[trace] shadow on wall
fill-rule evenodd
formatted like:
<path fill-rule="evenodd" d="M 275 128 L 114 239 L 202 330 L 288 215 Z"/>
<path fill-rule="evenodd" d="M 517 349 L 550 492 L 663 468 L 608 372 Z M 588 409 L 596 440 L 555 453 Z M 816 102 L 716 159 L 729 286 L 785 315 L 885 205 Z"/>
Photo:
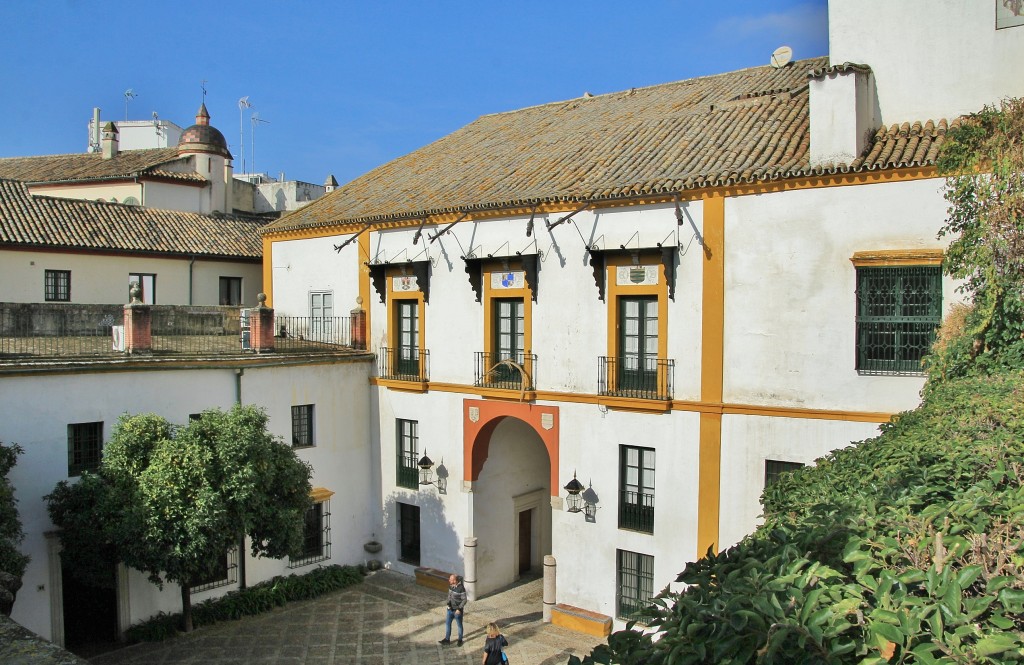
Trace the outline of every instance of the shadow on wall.
<path fill-rule="evenodd" d="M 444 501 L 434 485 L 426 485 L 417 490 L 393 492 L 385 498 L 383 519 L 382 556 L 384 561 L 390 563 L 399 562 L 416 567 L 427 567 L 464 575 L 463 545 L 452 522 L 447 519 Z"/>

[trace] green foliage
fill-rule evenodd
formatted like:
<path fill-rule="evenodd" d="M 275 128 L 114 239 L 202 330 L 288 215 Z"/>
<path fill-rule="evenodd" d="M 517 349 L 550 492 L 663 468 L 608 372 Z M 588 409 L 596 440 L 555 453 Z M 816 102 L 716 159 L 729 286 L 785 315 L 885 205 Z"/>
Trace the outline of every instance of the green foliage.
<path fill-rule="evenodd" d="M 247 534 L 252 540 L 252 555 L 278 558 L 301 551 L 303 515 L 310 504 L 310 467 L 266 430 L 267 416 L 260 408 L 237 406 L 230 411 L 210 410 L 184 427 L 175 427 L 157 415 L 122 416 L 108 442 L 98 474 L 84 474 L 75 485 L 62 481 L 47 498 L 51 518 L 62 530 L 65 562 L 76 574 L 95 582 L 106 579 L 116 560 L 147 574 L 155 585 L 171 580 L 184 587 L 183 606 L 187 627 L 189 616 L 188 585 L 213 573 L 223 554 Z"/>
<path fill-rule="evenodd" d="M 193 608 L 193 621 L 196 626 L 209 625 L 221 621 L 234 620 L 263 613 L 293 601 L 311 599 L 362 582 L 363 573 L 358 567 L 333 565 L 319 568 L 301 576 L 280 576 L 240 591 L 233 591 L 219 598 L 206 600 Z M 181 625 L 181 615 L 161 613 L 151 618 L 133 626 L 126 631 L 126 640 L 131 643 L 143 641 L 161 641 L 177 635 L 177 627 Z"/>
<path fill-rule="evenodd" d="M 24 451 L 18 444 L 5 445 L 0 441 L 0 572 L 7 572 L 19 578 L 23 575 L 28 562 L 28 557 L 21 553 L 18 547 L 24 536 L 17 508 L 17 500 L 14 495 L 14 488 L 7 476 L 16 463 L 18 455 Z"/>
<path fill-rule="evenodd" d="M 929 359 L 929 377 L 938 380 L 971 372 L 987 372 L 1005 368 L 1024 368 L 1024 99 L 1004 101 L 1000 108 L 988 107 L 953 126 L 948 132 L 938 160 L 939 171 L 946 175 L 945 197 L 948 203 L 947 219 L 938 236 L 951 238 L 946 254 L 945 268 L 950 275 L 964 281 L 964 288 L 974 302 L 960 338 L 938 348 Z"/>
<path fill-rule="evenodd" d="M 645 614 L 645 623 L 660 634 L 657 640 L 635 629 L 618 632 L 581 662 L 659 665 L 775 663 L 1005 663 L 1024 660 L 1024 372 L 1008 371 L 947 381 L 929 391 L 919 409 L 900 415 L 876 438 L 832 453 L 813 466 L 788 475 L 764 492 L 765 523 L 750 536 L 728 550 L 687 565 L 676 581 L 690 585 L 684 592 L 663 591 Z"/>

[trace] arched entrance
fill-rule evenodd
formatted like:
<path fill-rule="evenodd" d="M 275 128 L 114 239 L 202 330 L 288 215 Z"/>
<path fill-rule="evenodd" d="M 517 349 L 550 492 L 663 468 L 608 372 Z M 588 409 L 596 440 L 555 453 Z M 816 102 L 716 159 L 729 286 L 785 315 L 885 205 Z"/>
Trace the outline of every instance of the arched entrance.
<path fill-rule="evenodd" d="M 484 594 L 508 585 L 525 576 L 541 573 L 544 556 L 551 551 L 551 497 L 558 495 L 558 408 L 520 403 L 466 400 L 464 407 L 464 469 L 471 493 L 470 529 L 476 546 L 466 555 L 475 557 L 474 565 L 466 567 L 474 571 L 474 595 Z"/>

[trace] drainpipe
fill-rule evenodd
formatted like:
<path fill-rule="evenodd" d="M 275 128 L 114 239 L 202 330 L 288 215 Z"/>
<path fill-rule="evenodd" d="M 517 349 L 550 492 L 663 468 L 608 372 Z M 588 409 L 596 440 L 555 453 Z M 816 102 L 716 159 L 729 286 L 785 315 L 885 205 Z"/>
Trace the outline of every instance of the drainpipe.
<path fill-rule="evenodd" d="M 189 265 L 188 292 L 188 302 L 189 306 L 193 306 L 193 268 L 196 258 L 194 254 L 190 259 Z"/>
<path fill-rule="evenodd" d="M 246 562 L 247 554 L 245 538 L 245 534 L 243 532 L 239 538 L 237 559 L 238 561 L 238 568 L 239 590 L 247 588 L 246 573 Z M 240 406 L 242 403 L 242 379 L 244 372 L 244 368 L 237 368 L 235 371 L 235 403 Z"/>

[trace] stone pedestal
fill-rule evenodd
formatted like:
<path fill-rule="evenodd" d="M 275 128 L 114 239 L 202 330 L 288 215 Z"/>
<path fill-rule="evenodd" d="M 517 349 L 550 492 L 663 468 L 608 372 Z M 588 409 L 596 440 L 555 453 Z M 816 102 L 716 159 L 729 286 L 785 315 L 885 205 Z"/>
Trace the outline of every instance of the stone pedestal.
<path fill-rule="evenodd" d="M 543 562 L 543 623 L 550 623 L 552 620 L 552 611 L 556 603 L 556 558 L 552 555 L 545 555 Z"/>

